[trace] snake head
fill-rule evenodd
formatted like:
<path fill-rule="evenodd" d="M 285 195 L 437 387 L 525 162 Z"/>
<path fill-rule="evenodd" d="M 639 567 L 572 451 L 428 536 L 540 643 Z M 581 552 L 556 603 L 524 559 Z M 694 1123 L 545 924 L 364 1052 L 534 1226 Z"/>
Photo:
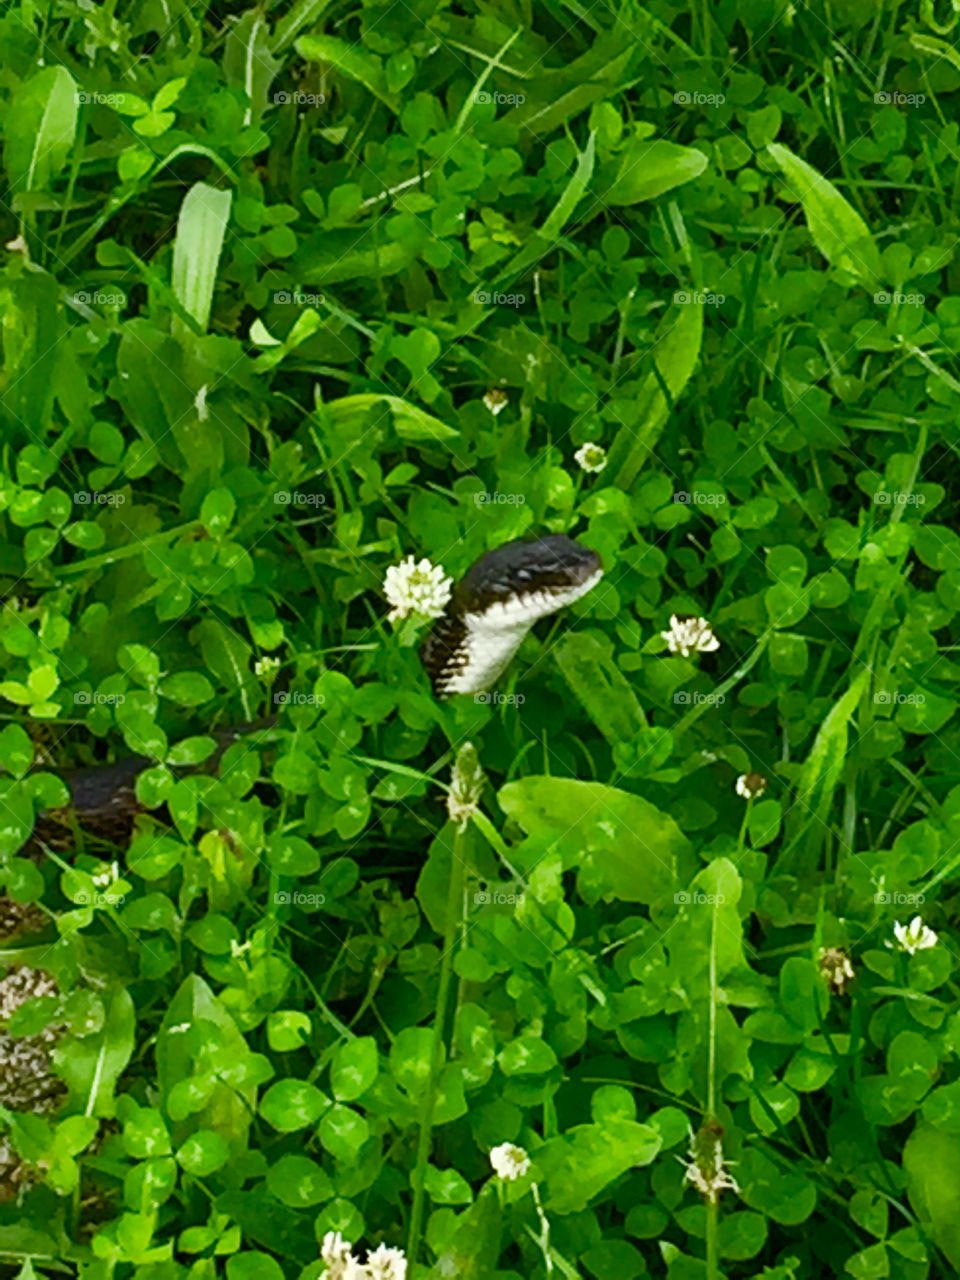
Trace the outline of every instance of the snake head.
<path fill-rule="evenodd" d="M 509 663 L 533 623 L 580 598 L 598 582 L 603 573 L 599 555 L 562 534 L 534 540 L 510 542 L 482 556 L 459 582 L 444 615 L 436 623 L 421 648 L 421 659 L 438 697 L 453 693 L 477 693 L 489 688 Z"/>

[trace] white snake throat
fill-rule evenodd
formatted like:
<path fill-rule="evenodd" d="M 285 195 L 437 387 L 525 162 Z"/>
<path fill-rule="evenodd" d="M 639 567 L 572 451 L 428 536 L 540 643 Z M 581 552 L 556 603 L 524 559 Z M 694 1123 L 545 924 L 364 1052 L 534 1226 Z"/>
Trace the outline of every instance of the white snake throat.
<path fill-rule="evenodd" d="M 458 693 L 476 694 L 489 689 L 509 663 L 534 623 L 587 594 L 603 576 L 599 555 L 562 534 L 536 540 L 510 542 L 480 557 L 458 584 L 444 614 L 437 620 L 419 652 L 436 696 L 442 698 Z"/>

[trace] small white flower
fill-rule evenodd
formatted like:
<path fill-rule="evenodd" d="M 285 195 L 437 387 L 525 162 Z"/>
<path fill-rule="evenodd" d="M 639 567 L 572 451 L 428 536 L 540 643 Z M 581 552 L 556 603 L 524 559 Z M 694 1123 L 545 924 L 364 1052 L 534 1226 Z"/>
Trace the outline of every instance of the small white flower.
<path fill-rule="evenodd" d="M 719 642 L 711 629 L 709 622 L 704 617 L 683 617 L 671 615 L 669 630 L 660 633 L 662 638 L 666 640 L 669 651 L 686 658 L 695 652 L 711 652 L 719 649 Z"/>
<path fill-rule="evenodd" d="M 281 666 L 281 662 L 279 658 L 272 656 L 264 656 L 256 660 L 254 668 L 255 674 L 259 677 L 272 678 L 275 672 L 279 670 Z"/>
<path fill-rule="evenodd" d="M 250 939 L 239 944 L 235 939 L 231 939 L 230 946 L 230 953 L 232 958 L 237 959 L 251 950 L 251 944 Z"/>
<path fill-rule="evenodd" d="M 431 617 L 439 617 L 450 599 L 453 579 L 445 575 L 442 567 L 433 565 L 426 557 L 417 563 L 410 555 L 406 560 L 388 569 L 384 581 L 384 595 L 393 608 L 389 616 L 390 620 L 402 619 L 413 613 Z"/>
<path fill-rule="evenodd" d="M 525 1176 L 530 1170 L 531 1162 L 527 1152 L 522 1148 L 509 1142 L 502 1144 L 491 1150 L 489 1159 L 496 1175 L 505 1181 L 515 1181 Z"/>
<path fill-rule="evenodd" d="M 736 783 L 736 793 L 743 798 L 749 800 L 762 796 L 766 789 L 767 779 L 759 773 L 749 773 L 738 776 Z"/>
<path fill-rule="evenodd" d="M 352 1253 L 352 1245 L 343 1239 L 339 1232 L 330 1231 L 325 1234 L 321 1247 L 321 1258 L 327 1269 L 322 1280 L 363 1280 L 364 1270 Z"/>
<path fill-rule="evenodd" d="M 91 877 L 95 886 L 99 888 L 104 888 L 115 882 L 119 877 L 118 863 L 115 861 L 108 866 L 103 863 L 103 869 L 96 872 Z"/>
<path fill-rule="evenodd" d="M 912 955 L 921 950 L 930 949 L 936 945 L 938 938 L 936 933 L 923 923 L 922 919 L 919 915 L 914 917 L 908 926 L 902 925 L 896 921 L 894 925 L 894 935 L 900 950 Z"/>
<path fill-rule="evenodd" d="M 583 471 L 590 473 L 599 473 L 606 467 L 608 459 L 606 451 L 602 446 L 588 441 L 574 455 L 575 460 Z"/>
<path fill-rule="evenodd" d="M 388 1247 L 382 1244 L 374 1252 L 368 1252 L 364 1274 L 371 1280 L 406 1280 L 407 1270 L 407 1261 L 402 1250 Z"/>
<path fill-rule="evenodd" d="M 505 392 L 497 388 L 492 388 L 486 392 L 483 398 L 483 403 L 492 415 L 496 416 L 506 407 L 509 402 L 509 398 Z"/>

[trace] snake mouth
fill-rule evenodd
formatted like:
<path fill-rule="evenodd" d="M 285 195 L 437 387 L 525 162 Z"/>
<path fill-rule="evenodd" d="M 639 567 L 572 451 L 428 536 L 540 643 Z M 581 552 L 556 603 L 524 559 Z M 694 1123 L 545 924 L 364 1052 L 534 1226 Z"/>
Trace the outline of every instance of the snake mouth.
<path fill-rule="evenodd" d="M 480 557 L 459 583 L 444 615 L 438 621 L 421 648 L 421 658 L 438 697 L 454 693 L 475 693 L 487 690 L 504 670 L 534 623 L 585 595 L 599 581 L 603 571 L 599 555 L 563 535 L 553 535 L 536 540 L 511 542 Z"/>

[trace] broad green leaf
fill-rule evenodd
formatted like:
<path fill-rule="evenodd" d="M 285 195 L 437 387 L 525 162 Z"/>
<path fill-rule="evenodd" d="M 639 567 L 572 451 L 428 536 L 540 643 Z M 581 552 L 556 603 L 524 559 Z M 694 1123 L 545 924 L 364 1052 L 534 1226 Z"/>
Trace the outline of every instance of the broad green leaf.
<path fill-rule="evenodd" d="M 960 1270 L 960 1217 L 957 1213 L 957 1205 L 960 1201 L 960 1135 L 942 1132 L 922 1121 L 910 1136 L 903 1151 L 903 1164 L 907 1179 L 907 1191 L 912 1206 L 954 1268 Z"/>
<path fill-rule="evenodd" d="M 74 1040 L 56 1051 L 58 1066 L 68 1084 L 72 1105 L 86 1116 L 113 1117 L 115 1110 L 114 1088 L 133 1052 L 135 1041 L 136 1016 L 132 998 L 126 989 L 118 988 L 111 993 L 107 1002 L 105 1023 L 96 1035 Z"/>
<path fill-rule="evenodd" d="M 632 743 L 642 736 L 647 728 L 646 718 L 630 682 L 615 664 L 612 641 L 598 632 L 577 631 L 566 634 L 555 646 L 553 652 L 558 665 L 570 688 L 594 723 L 610 744 Z"/>
<path fill-rule="evenodd" d="M 649 139 L 636 139 L 628 147 L 622 158 L 618 175 L 609 189 L 600 195 L 605 204 L 616 206 L 632 205 L 658 196 L 698 177 L 707 167 L 707 157 L 703 152 L 663 140 Z"/>
<path fill-rule="evenodd" d="M 402 103 L 398 95 L 389 92 L 380 59 L 357 46 L 332 36 L 305 36 L 296 41 L 296 51 L 307 61 L 327 63 L 348 78 L 359 82 L 396 114 L 400 112 Z"/>
<path fill-rule="evenodd" d="M 424 1280 L 448 1280 L 451 1276 L 461 1280 L 488 1280 L 491 1274 L 491 1260 L 499 1257 L 503 1216 L 494 1186 L 489 1181 L 483 1188 L 473 1205 L 458 1218 L 455 1226 L 445 1237 L 445 1242 L 433 1267 L 425 1273 Z"/>
<path fill-rule="evenodd" d="M 187 193 L 180 210 L 173 255 L 172 287 L 177 298 L 186 311 L 196 322 L 201 332 L 206 332 L 212 306 L 214 288 L 221 251 L 231 208 L 232 193 L 197 182 Z M 175 315 L 172 322 L 172 333 L 183 342 L 188 342 L 191 336 L 189 327 Z"/>
<path fill-rule="evenodd" d="M 688 842 L 672 818 L 641 797 L 601 783 L 533 775 L 501 787 L 498 797 L 502 809 L 530 835 L 551 838 L 565 865 L 578 871 L 580 889 L 592 899 L 610 896 L 625 902 L 653 902 L 677 888 L 678 865 L 688 852 Z"/>
<path fill-rule="evenodd" d="M 228 84 L 241 90 L 247 103 L 242 123 L 245 128 L 257 123 L 267 108 L 270 87 L 281 65 L 272 55 L 269 39 L 269 30 L 263 10 L 251 8 L 231 27 L 224 49 L 223 65 Z"/>
<path fill-rule="evenodd" d="M 847 690 L 837 701 L 824 719 L 801 771 L 797 784 L 790 844 L 780 861 L 785 861 L 808 831 L 806 857 L 814 857 L 822 842 L 835 790 L 839 784 L 847 749 L 850 719 L 859 702 L 870 673 L 862 669 Z"/>
<path fill-rule="evenodd" d="M 636 423 L 622 426 L 614 438 L 609 454 L 608 469 L 615 483 L 628 489 L 656 446 L 672 408 L 662 390 L 664 384 L 675 403 L 689 381 L 699 357 L 703 331 L 703 306 L 694 301 L 677 303 L 667 311 L 655 337 L 653 355 L 656 371 L 649 374 L 639 391 Z"/>
<path fill-rule="evenodd" d="M 438 441 L 455 438 L 459 433 L 454 429 L 400 397 L 376 393 L 361 393 L 325 403 L 320 411 L 335 425 L 358 426 L 364 422 L 372 410 L 381 414 L 390 413 L 399 438 L 412 442 L 423 441 Z"/>
<path fill-rule="evenodd" d="M 880 254 L 864 220 L 832 183 L 810 165 L 781 144 L 771 143 L 766 150 L 783 172 L 788 194 L 802 203 L 810 235 L 821 252 L 832 265 L 849 273 L 865 285 L 873 287 L 878 283 L 881 271 Z"/>
<path fill-rule="evenodd" d="M 78 109 L 77 85 L 64 66 L 52 66 L 44 69 L 17 89 L 6 111 L 4 160 L 10 187 L 15 196 L 34 190 L 48 190 L 52 181 L 64 167 L 76 136 Z"/>
<path fill-rule="evenodd" d="M 576 1126 L 560 1136 L 549 1140 L 536 1150 L 536 1165 L 543 1173 L 546 1185 L 545 1208 L 559 1214 L 573 1213 L 585 1209 L 590 1200 L 616 1179 L 633 1167 L 651 1164 L 661 1148 L 661 1135 L 651 1126 L 621 1119 L 614 1124 L 587 1124 Z"/>

